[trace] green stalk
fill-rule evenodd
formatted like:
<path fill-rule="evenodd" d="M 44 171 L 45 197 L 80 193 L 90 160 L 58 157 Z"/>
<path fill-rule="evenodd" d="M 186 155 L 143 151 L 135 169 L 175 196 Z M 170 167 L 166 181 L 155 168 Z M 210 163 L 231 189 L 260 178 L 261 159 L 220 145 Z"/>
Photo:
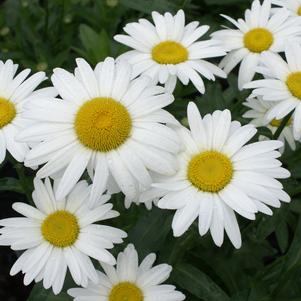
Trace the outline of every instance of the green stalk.
<path fill-rule="evenodd" d="M 291 112 L 283 118 L 283 119 L 280 125 L 276 131 L 273 136 L 273 139 L 277 140 L 285 127 L 289 121 L 293 113 L 293 111 Z"/>

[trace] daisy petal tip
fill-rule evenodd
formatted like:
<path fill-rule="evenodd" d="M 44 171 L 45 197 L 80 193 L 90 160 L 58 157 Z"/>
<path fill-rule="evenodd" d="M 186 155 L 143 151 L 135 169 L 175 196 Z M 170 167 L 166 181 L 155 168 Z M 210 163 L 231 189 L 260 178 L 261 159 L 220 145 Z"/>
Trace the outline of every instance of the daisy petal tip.
<path fill-rule="evenodd" d="M 10 276 L 14 276 L 20 272 L 20 269 L 16 268 L 16 267 L 14 264 L 10 270 L 9 274 Z"/>
<path fill-rule="evenodd" d="M 159 207 L 157 208 L 163 209 L 167 209 L 164 204 L 164 201 L 163 203 L 160 199 L 157 206 Z"/>
<path fill-rule="evenodd" d="M 151 13 L 152 17 L 157 17 L 159 15 L 160 17 L 160 14 L 156 11 L 152 11 Z"/>
<path fill-rule="evenodd" d="M 130 201 L 126 201 L 125 199 L 124 204 L 125 208 L 128 209 L 131 207 L 132 202 Z"/>
<path fill-rule="evenodd" d="M 244 87 L 245 83 L 240 83 L 239 81 L 238 85 L 238 89 L 239 91 L 243 91 L 244 89 Z"/>
<path fill-rule="evenodd" d="M 242 241 L 237 242 L 233 243 L 233 246 L 236 247 L 234 248 L 238 250 L 239 249 L 242 247 Z"/>
<path fill-rule="evenodd" d="M 112 266 L 116 265 L 116 262 L 117 264 L 115 257 L 114 259 L 113 255 L 111 259 L 107 261 L 107 265 L 108 264 Z"/>
<path fill-rule="evenodd" d="M 284 146 L 284 143 L 283 142 L 279 140 L 275 140 L 276 144 L 276 147 L 274 148 L 278 149 Z"/>
<path fill-rule="evenodd" d="M 214 241 L 215 245 L 220 248 L 222 247 L 223 243 L 223 241 Z"/>
<path fill-rule="evenodd" d="M 252 82 L 248 82 L 248 83 L 243 84 L 242 89 L 245 89 L 243 90 L 247 89 L 251 89 L 252 88 L 251 85 Z M 247 98 L 248 99 L 250 96 Z"/>
<path fill-rule="evenodd" d="M 191 101 L 188 103 L 187 110 L 189 113 L 195 113 L 197 111 L 199 112 L 197 105 L 196 106 L 195 102 Z"/>
<path fill-rule="evenodd" d="M 53 288 L 53 290 L 52 290 L 54 295 L 58 295 L 61 291 L 61 289 L 57 289 Z"/>
<path fill-rule="evenodd" d="M 124 239 L 128 237 L 128 234 L 124 231 L 121 230 L 120 234 L 121 233 L 120 237 L 121 235 L 121 238 L 125 238 Z"/>
<path fill-rule="evenodd" d="M 86 60 L 80 57 L 79 57 L 75 59 L 78 66 L 81 64 L 86 63 L 87 63 Z"/>
<path fill-rule="evenodd" d="M 51 78 L 55 76 L 55 74 L 56 74 L 60 72 L 65 70 L 59 67 L 57 67 L 53 69 L 53 73 L 51 77 Z"/>
<path fill-rule="evenodd" d="M 108 63 L 113 64 L 115 60 L 114 59 L 113 57 L 107 57 L 104 61 L 104 63 Z"/>
<path fill-rule="evenodd" d="M 22 203 L 20 202 L 16 202 L 12 204 L 12 209 L 16 211 L 19 209 L 20 205 L 20 203 L 22 207 Z"/>
<path fill-rule="evenodd" d="M 176 230 L 178 229 L 173 229 L 173 236 L 175 237 L 179 237 L 183 235 L 182 231 Z"/>
<path fill-rule="evenodd" d="M 218 77 L 219 75 L 220 78 L 224 78 L 224 79 L 228 77 L 228 75 L 224 70 L 220 69 Z M 227 54 L 225 51 L 225 56 Z"/>

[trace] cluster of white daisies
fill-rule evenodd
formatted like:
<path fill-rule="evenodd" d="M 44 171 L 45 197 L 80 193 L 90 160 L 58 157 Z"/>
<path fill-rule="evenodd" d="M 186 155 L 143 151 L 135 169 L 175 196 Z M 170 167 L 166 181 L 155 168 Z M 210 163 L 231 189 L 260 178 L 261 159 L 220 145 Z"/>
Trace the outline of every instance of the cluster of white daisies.
<path fill-rule="evenodd" d="M 118 243 L 122 243 L 127 234 L 123 231 L 106 225 L 103 221 L 119 216 L 109 201 L 112 194 L 122 192 L 125 196 L 125 206 L 129 207 L 132 202 L 143 203 L 149 208 L 154 204 L 160 208 L 176 210 L 172 224 L 174 236 L 182 236 L 197 218 L 201 237 L 209 231 L 216 245 L 222 246 L 225 231 L 235 248 L 241 248 L 241 237 L 236 214 L 254 221 L 257 212 L 272 215 L 271 207 L 280 207 L 280 202 L 290 202 L 289 198 L 278 179 L 288 178 L 291 174 L 281 166 L 279 149 L 284 145 L 282 141 L 265 139 L 249 143 L 256 133 L 256 126 L 267 126 L 275 133 L 280 125 L 284 127 L 279 139 L 286 140 L 293 150 L 301 135 L 301 0 L 275 1 L 273 9 L 270 0 L 260 2 L 255 0 L 243 19 L 236 20 L 224 15 L 237 29 L 226 28 L 212 34 L 209 40 L 199 40 L 209 29 L 207 25 L 200 26 L 196 21 L 186 24 L 182 9 L 176 15 L 152 13 L 153 23 L 143 18 L 124 27 L 126 34 L 114 36 L 115 40 L 133 49 L 115 59 L 108 57 L 93 68 L 83 59 L 76 59 L 77 66 L 73 73 L 60 68 L 54 69 L 51 79 L 53 87 L 35 89 L 47 78 L 42 71 L 27 78 L 31 70 L 26 69 L 16 75 L 17 67 L 11 60 L 0 62 L 0 162 L 4 161 L 7 150 L 14 159 L 31 168 L 39 168 L 34 181 L 33 206 L 23 203 L 13 203 L 13 209 L 25 217 L 8 218 L 0 221 L 0 244 L 10 246 L 14 250 L 25 250 L 11 269 L 11 274 L 24 273 L 24 284 L 42 281 L 45 288 L 52 288 L 55 295 L 62 290 L 67 270 L 71 273 L 74 282 L 84 288 L 75 288 L 68 291 L 77 301 L 159 301 L 182 301 L 186 298 L 171 285 L 162 284 L 169 277 L 171 266 L 164 264 L 153 267 L 156 256 L 150 253 L 139 266 L 137 251 L 131 244 L 115 259 L 108 250 Z M 250 109 L 244 117 L 253 119 L 246 126 L 232 120 L 229 109 L 202 116 L 195 103 L 190 102 L 187 109 L 189 129 L 183 126 L 164 108 L 174 101 L 173 91 L 178 80 L 186 86 L 190 81 L 200 93 L 205 93 L 203 78 L 214 80 L 215 76 L 224 77 L 240 62 L 238 83 L 239 89 L 253 89 L 245 104 Z M 206 59 L 224 56 L 218 67 Z M 97 271 L 90 258 L 98 260 L 104 272 Z M 86 171 L 91 181 L 91 186 L 83 178 Z M 291 116 L 284 125 L 282 119 L 292 112 Z M 256 73 L 259 80 L 252 81 Z"/>

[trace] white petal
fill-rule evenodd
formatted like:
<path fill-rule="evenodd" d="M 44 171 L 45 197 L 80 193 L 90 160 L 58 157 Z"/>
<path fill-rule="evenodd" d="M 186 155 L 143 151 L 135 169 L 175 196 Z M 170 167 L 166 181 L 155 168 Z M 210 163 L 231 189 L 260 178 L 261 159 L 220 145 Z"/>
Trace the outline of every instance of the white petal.
<path fill-rule="evenodd" d="M 91 156 L 91 152 L 87 150 L 81 150 L 83 151 L 77 153 L 72 159 L 65 171 L 63 176 L 57 188 L 56 193 L 56 198 L 59 200 L 63 199 L 72 189 L 77 182 L 80 178 L 87 166 L 89 160 Z"/>

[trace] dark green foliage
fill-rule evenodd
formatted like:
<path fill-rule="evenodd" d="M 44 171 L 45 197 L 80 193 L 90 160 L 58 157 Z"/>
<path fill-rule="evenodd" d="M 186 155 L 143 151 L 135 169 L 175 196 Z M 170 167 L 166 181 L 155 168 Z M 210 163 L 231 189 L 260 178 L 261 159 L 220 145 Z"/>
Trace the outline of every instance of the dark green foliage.
<path fill-rule="evenodd" d="M 188 301 L 301 301 L 301 168 L 301 150 L 299 146 L 294 153 L 287 149 L 282 158 L 283 163 L 292 173 L 292 178 L 284 182 L 285 189 L 292 196 L 292 204 L 282 204 L 281 209 L 274 209 L 274 215 L 270 217 L 259 214 L 255 222 L 239 218 L 243 241 L 242 248 L 236 251 L 227 239 L 221 248 L 216 247 L 208 234 L 202 238 L 198 235 L 196 224 L 180 238 L 173 238 L 171 230 L 172 212 L 155 208 L 151 211 L 134 205 L 127 211 L 123 205 L 123 197 L 119 195 L 113 197 L 114 208 L 122 214 L 110 223 L 127 231 L 129 236 L 125 244 L 112 250 L 115 256 L 129 241 L 135 244 L 141 258 L 150 252 L 157 252 L 159 262 L 166 262 L 172 264 L 174 268 L 170 281 L 186 294 Z M 41 1 L 33 0 L 8 0 L 2 2 L 0 12 L 0 60 L 11 58 L 23 67 L 30 67 L 33 71 L 44 70 L 50 75 L 53 68 L 60 66 L 69 70 L 74 70 L 76 57 L 83 57 L 94 65 L 109 55 L 115 57 L 127 49 L 113 40 L 114 34 L 122 32 L 122 28 L 126 23 L 142 17 L 150 18 L 151 11 L 156 10 L 162 12 L 169 11 L 174 13 L 181 8 L 185 9 L 187 21 L 196 20 L 211 26 L 211 32 L 217 29 L 223 24 L 230 25 L 218 15 L 222 13 L 238 18 L 252 1 L 246 0 L 63 0 Z M 230 108 L 234 119 L 247 123 L 241 116 L 245 109 L 242 104 L 249 92 L 239 92 L 237 88 L 237 78 L 234 71 L 227 79 L 214 82 L 206 82 L 206 95 L 200 96 L 192 85 L 185 87 L 178 85 L 175 93 L 176 101 L 167 109 L 185 124 L 187 101 L 195 100 L 202 114 L 219 109 Z M 13 202 L 21 199 L 26 202 L 31 203 L 32 181 L 34 173 L 8 159 L 0 167 L 0 178 L 1 218 L 12 216 L 13 212 L 8 210 L 7 202 Z M 65 291 L 55 297 L 50 290 L 44 290 L 41 284 L 35 284 L 27 300 L 32 301 L 57 301 L 70 300 Z M 4 296 L 3 300 L 26 300 L 27 296 L 22 299 L 16 299 L 14 291 L 2 291 L 0 286 L 0 296 Z M 272 138 L 270 131 L 260 127 L 259 133 Z M 11 277 L 0 273 L 0 280 L 11 281 Z M 67 280 L 66 288 L 74 285 L 71 280 Z"/>

